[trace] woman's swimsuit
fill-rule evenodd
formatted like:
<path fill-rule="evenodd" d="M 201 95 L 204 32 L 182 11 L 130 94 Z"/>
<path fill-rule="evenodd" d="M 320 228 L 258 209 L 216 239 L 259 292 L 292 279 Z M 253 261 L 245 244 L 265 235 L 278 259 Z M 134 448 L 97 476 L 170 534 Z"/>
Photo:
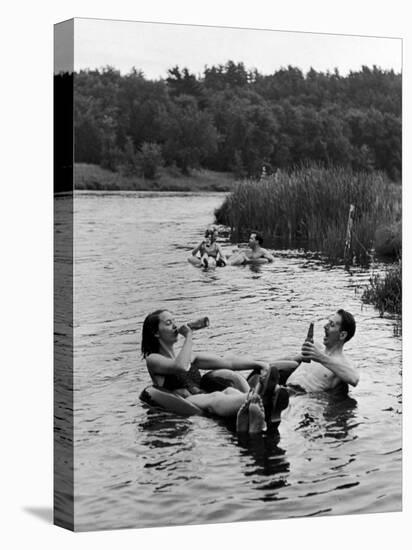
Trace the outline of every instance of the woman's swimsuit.
<path fill-rule="evenodd" d="M 172 391 L 183 389 L 187 389 L 191 394 L 204 393 L 200 388 L 200 384 L 202 376 L 198 368 L 192 365 L 188 371 L 179 373 L 163 374 L 164 381 L 162 387 L 165 389 Z"/>
<path fill-rule="evenodd" d="M 221 256 L 216 243 L 214 242 L 210 244 L 212 245 L 207 246 L 203 246 L 200 250 L 202 256 L 205 252 L 207 255 L 216 259 L 216 265 L 221 266 L 227 265 L 225 263 L 225 262 Z"/>
<path fill-rule="evenodd" d="M 204 252 L 205 252 L 210 256 L 216 258 L 219 252 L 215 243 L 213 243 L 209 246 L 204 246 Z"/>

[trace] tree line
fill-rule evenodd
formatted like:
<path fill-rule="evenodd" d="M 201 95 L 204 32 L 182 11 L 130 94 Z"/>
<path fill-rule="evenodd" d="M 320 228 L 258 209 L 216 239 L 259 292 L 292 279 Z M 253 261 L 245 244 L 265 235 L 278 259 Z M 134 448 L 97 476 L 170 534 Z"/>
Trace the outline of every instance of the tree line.
<path fill-rule="evenodd" d="M 179 173 L 188 174 L 192 169 L 201 167 L 219 171 L 230 171 L 240 178 L 260 176 L 263 166 L 267 173 L 292 169 L 301 163 L 314 162 L 327 166 L 337 165 L 365 171 L 382 170 L 394 181 L 401 178 L 401 143 L 402 89 L 401 74 L 365 66 L 359 71 L 343 76 L 337 71 L 323 73 L 312 69 L 305 74 L 299 68 L 288 66 L 268 75 L 246 69 L 243 63 L 228 62 L 223 65 L 206 67 L 201 75 L 195 75 L 186 68 L 172 67 L 165 79 L 151 80 L 135 68 L 125 75 L 111 67 L 95 70 L 84 70 L 74 73 L 75 161 L 98 164 L 112 170 L 121 169 L 129 173 L 140 172 L 147 177 L 154 177 L 160 166 L 175 167 Z"/>

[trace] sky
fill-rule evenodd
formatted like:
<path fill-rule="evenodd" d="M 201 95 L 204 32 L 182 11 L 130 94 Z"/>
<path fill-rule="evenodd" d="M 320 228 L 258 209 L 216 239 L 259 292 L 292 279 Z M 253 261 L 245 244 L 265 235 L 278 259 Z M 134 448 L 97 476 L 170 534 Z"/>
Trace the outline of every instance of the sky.
<path fill-rule="evenodd" d="M 357 71 L 364 65 L 371 67 L 375 65 L 385 70 L 401 71 L 402 55 L 402 39 L 392 38 L 264 30 L 168 24 L 96 19 L 75 19 L 74 26 L 74 70 L 100 68 L 109 65 L 125 74 L 133 67 L 143 72 L 147 79 L 166 78 L 168 69 L 176 65 L 187 68 L 198 76 L 203 72 L 205 66 L 223 64 L 230 60 L 244 63 L 247 69 L 256 69 L 262 74 L 271 74 L 280 68 L 290 65 L 298 67 L 305 73 L 312 67 L 318 71 L 333 71 L 336 67 L 341 75 L 345 75 L 350 71 Z"/>

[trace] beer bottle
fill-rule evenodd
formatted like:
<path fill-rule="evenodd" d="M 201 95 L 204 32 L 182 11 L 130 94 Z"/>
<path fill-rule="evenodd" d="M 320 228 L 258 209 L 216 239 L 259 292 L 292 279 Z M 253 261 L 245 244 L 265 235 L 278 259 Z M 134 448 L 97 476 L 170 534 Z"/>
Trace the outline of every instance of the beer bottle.
<path fill-rule="evenodd" d="M 187 325 L 192 331 L 195 331 L 203 328 L 207 328 L 210 325 L 209 318 L 206 316 L 191 322 L 188 322 Z"/>
<path fill-rule="evenodd" d="M 311 322 L 308 331 L 307 336 L 305 340 L 305 341 L 312 342 L 313 344 L 314 338 L 313 339 L 314 334 L 314 324 L 315 323 Z M 303 357 L 302 362 L 310 363 L 311 361 L 310 359 L 304 358 Z"/>

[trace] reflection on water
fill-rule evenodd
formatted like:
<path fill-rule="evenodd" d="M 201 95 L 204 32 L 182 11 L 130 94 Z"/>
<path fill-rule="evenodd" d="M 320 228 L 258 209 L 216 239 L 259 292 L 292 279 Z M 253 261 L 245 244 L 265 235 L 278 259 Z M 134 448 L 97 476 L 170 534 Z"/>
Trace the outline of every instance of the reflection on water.
<path fill-rule="evenodd" d="M 191 428 L 190 424 L 190 420 L 184 418 L 171 416 L 162 412 L 148 410 L 147 417 L 143 422 L 139 423 L 139 437 L 141 437 L 141 444 L 152 448 L 174 446 L 179 446 L 184 437 Z"/>
<path fill-rule="evenodd" d="M 300 430 L 308 439 L 326 438 L 345 439 L 350 436 L 349 431 L 358 425 L 350 421 L 355 418 L 355 410 L 357 405 L 357 401 L 350 397 L 339 399 L 326 395 L 317 395 L 317 407 L 310 406 L 311 412 L 305 412 L 296 427 L 296 430 Z M 312 406 L 314 396 L 302 396 L 300 398 L 311 400 Z"/>
<path fill-rule="evenodd" d="M 373 308 L 360 303 L 361 290 L 371 274 L 366 270 L 326 266 L 317 258 L 294 251 L 279 251 L 273 264 L 225 268 L 207 272 L 190 266 L 185 258 L 202 237 L 204 228 L 213 221 L 213 211 L 223 199 L 221 195 L 134 193 L 78 193 L 75 199 L 75 296 L 74 309 L 75 368 L 74 399 L 75 421 L 75 526 L 81 530 L 236 521 L 397 510 L 401 507 L 401 339 L 392 332 L 396 320 L 380 317 Z M 146 408 L 137 397 L 150 380 L 139 352 L 141 325 L 147 313 L 164 305 L 173 311 L 178 322 L 208 314 L 212 326 L 194 335 L 194 350 L 224 354 L 229 352 L 270 360 L 293 353 L 300 347 L 310 321 L 315 320 L 315 339 L 321 340 L 324 317 L 342 306 L 353 312 L 358 321 L 357 336 L 348 344 L 348 354 L 357 364 L 362 379 L 347 399 L 339 400 L 323 395 L 293 395 L 278 432 L 258 437 L 239 437 L 228 423 L 204 417 L 183 418 Z M 230 253 L 234 246 L 224 239 L 221 244 Z"/>
<path fill-rule="evenodd" d="M 252 436 L 243 435 L 238 437 L 237 443 L 242 449 L 242 456 L 252 458 L 255 468 L 250 470 L 244 474 L 250 476 L 254 475 L 270 477 L 277 477 L 270 481 L 269 485 L 265 484 L 260 488 L 279 488 L 286 484 L 286 478 L 285 474 L 289 471 L 289 464 L 285 457 L 285 451 L 278 446 L 279 437 L 277 433 L 268 433 L 268 434 Z"/>

